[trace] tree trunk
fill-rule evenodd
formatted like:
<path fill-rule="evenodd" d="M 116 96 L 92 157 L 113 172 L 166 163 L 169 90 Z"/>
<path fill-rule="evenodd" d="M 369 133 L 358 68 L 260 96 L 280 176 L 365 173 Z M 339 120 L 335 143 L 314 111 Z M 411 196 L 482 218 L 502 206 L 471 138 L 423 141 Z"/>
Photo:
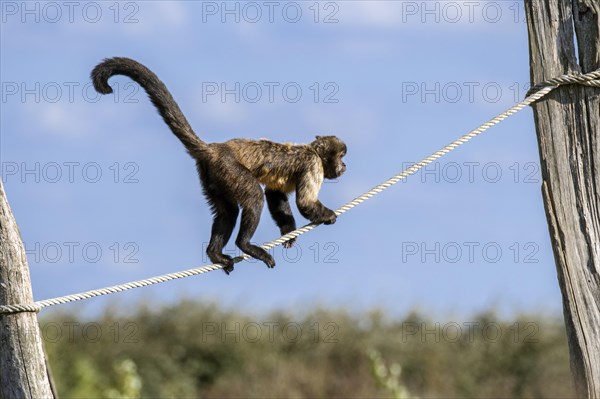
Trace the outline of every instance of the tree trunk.
<path fill-rule="evenodd" d="M 543 178 L 542 192 L 556 264 L 558 279 L 563 299 L 563 308 L 576 395 L 585 398 L 600 398 L 600 97 L 598 88 L 571 85 L 558 88 L 533 106 Z M 568 73 L 587 73 L 600 68 L 600 51 L 599 25 L 600 3 L 596 0 L 526 0 L 525 4 L 529 37 L 531 83 L 536 83 Z"/>
<path fill-rule="evenodd" d="M 6 399 L 21 398 L 52 398 L 53 394 L 50 386 L 42 343 L 35 313 L 25 312 L 21 313 L 0 315 L 0 398 Z M 14 218 L 5 195 L 2 183 L 0 180 L 0 304 L 10 304 L 33 303 L 33 299 L 27 260 L 16 222 Z"/>

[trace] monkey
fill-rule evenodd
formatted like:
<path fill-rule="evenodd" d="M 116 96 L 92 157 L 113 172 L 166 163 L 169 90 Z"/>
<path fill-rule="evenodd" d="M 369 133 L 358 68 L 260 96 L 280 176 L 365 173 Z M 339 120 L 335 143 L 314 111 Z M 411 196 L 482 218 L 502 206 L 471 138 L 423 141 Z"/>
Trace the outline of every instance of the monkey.
<path fill-rule="evenodd" d="M 318 195 L 323 179 L 337 179 L 347 170 L 342 158 L 346 155 L 347 148 L 344 142 L 335 136 L 318 136 L 309 144 L 278 143 L 264 139 L 257 140 L 238 138 L 220 143 L 206 143 L 198 137 L 163 82 L 149 69 L 137 61 L 122 56 L 102 60 L 90 73 L 95 90 L 101 94 L 109 94 L 113 91 L 107 80 L 114 75 L 124 75 L 136 82 L 143 88 L 166 124 L 184 146 L 188 154 L 194 159 L 205 197 L 213 214 L 213 221 L 207 254 L 213 263 L 222 265 L 226 275 L 234 270 L 233 257 L 222 253 L 231 236 L 241 207 L 241 219 L 239 231 L 235 243 L 245 253 L 264 262 L 270 269 L 276 265 L 273 257 L 261 247 L 253 245 L 250 241 L 258 226 L 265 199 L 271 216 L 283 235 L 296 230 L 296 224 L 287 196 L 295 191 L 297 206 L 302 216 L 314 223 L 330 225 L 336 222 L 336 213 L 319 202 Z M 285 247 L 292 247 L 295 238 L 286 242 Z"/>

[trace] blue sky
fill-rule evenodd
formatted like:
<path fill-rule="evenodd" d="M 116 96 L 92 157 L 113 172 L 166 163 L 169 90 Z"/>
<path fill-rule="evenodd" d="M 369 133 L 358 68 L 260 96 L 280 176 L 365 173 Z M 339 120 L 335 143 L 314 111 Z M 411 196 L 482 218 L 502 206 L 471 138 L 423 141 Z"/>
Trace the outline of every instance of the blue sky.
<path fill-rule="evenodd" d="M 499 113 L 523 97 L 529 82 L 527 33 L 520 1 L 473 2 L 351 1 L 323 2 L 218 2 L 170 1 L 54 3 L 3 1 L 2 5 L 1 48 L 2 116 L 0 120 L 2 179 L 27 249 L 36 301 L 207 264 L 204 252 L 212 220 L 200 188 L 194 164 L 154 110 L 144 93 L 123 76 L 111 79 L 116 95 L 99 98 L 90 87 L 89 72 L 102 58 L 128 56 L 148 65 L 166 84 L 196 131 L 205 141 L 223 141 L 232 137 L 267 138 L 277 141 L 310 142 L 316 134 L 336 134 L 348 144 L 347 173 L 337 181 L 324 184 L 320 197 L 327 206 L 336 208 Z M 144 299 L 163 304 L 184 296 L 257 311 L 303 308 L 318 305 L 358 310 L 381 308 L 399 316 L 416 307 L 433 316 L 468 315 L 492 306 L 507 314 L 526 311 L 560 314 L 561 302 L 540 190 L 541 177 L 532 114 L 528 108 L 413 176 L 339 218 L 334 226 L 323 226 L 299 238 L 297 250 L 274 249 L 277 266 L 273 271 L 258 262 L 239 263 L 231 276 L 218 272 L 88 301 L 76 306 L 95 310 L 115 301 L 124 309 Z M 266 211 L 253 241 L 260 243 L 276 238 L 278 232 Z M 306 223 L 293 207 L 299 225 Z"/>

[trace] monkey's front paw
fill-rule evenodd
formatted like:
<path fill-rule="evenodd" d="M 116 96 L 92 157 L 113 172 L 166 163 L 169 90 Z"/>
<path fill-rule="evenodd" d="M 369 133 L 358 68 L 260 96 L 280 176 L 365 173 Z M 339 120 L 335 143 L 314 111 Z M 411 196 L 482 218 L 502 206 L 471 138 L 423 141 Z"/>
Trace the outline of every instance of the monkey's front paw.
<path fill-rule="evenodd" d="M 296 229 L 295 225 L 291 226 L 292 225 L 285 225 L 287 226 L 283 226 L 280 230 L 280 232 L 282 236 L 287 234 L 295 230 L 297 230 Z M 296 237 L 295 237 L 291 239 L 282 244 L 284 248 L 291 248 L 294 244 L 296 241 Z"/>
<path fill-rule="evenodd" d="M 295 237 L 282 244 L 284 248 L 288 249 L 292 247 L 295 243 L 296 242 L 296 238 Z"/>
<path fill-rule="evenodd" d="M 228 276 L 234 269 L 234 267 L 232 263 L 231 265 L 225 266 L 224 264 L 222 269 Z"/>

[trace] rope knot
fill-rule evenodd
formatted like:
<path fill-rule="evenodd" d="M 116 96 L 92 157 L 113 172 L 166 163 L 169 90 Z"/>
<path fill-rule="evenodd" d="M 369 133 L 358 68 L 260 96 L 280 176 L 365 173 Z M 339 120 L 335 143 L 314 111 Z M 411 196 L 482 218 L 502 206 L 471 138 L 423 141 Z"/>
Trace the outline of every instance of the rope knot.
<path fill-rule="evenodd" d="M 543 88 L 547 87 L 551 87 L 555 88 L 563 85 L 576 84 L 593 87 L 600 87 L 600 69 L 595 70 L 595 71 L 585 74 L 576 73 L 563 75 L 537 84 L 531 87 L 524 97 L 528 97 Z"/>
<path fill-rule="evenodd" d="M 6 305 L 0 306 L 1 310 L 0 314 L 12 314 L 17 313 L 28 312 L 39 313 L 42 307 L 34 303 L 35 304 L 20 304 Z"/>

